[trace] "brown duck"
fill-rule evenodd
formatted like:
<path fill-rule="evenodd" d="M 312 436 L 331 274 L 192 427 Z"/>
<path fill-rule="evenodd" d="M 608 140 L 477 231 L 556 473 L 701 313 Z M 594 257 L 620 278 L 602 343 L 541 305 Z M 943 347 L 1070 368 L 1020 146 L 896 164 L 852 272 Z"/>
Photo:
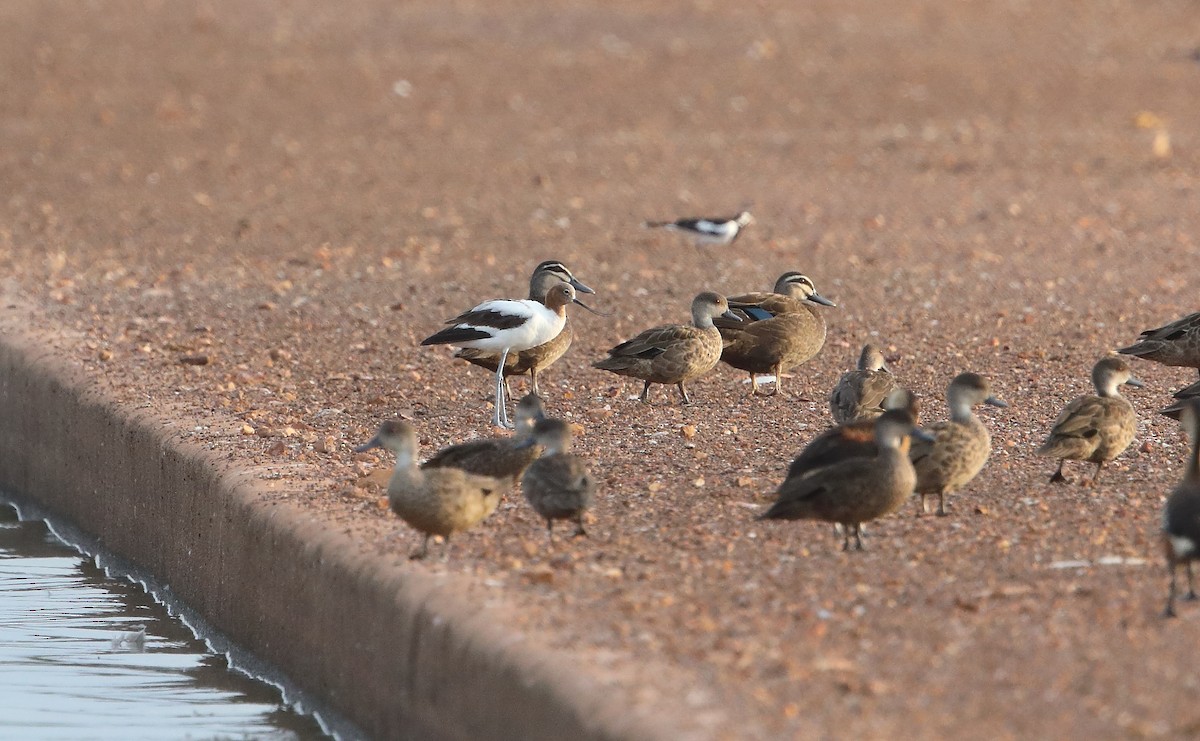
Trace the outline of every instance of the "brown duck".
<path fill-rule="evenodd" d="M 510 353 L 505 361 L 504 380 L 507 389 L 509 377 L 525 375 L 530 376 L 530 390 L 535 394 L 541 394 L 537 374 L 566 354 L 573 340 L 573 330 L 568 317 L 561 332 L 550 341 L 529 349 Z M 579 293 L 595 294 L 594 290 L 578 280 L 561 261 L 549 260 L 538 265 L 531 275 L 528 298 L 545 304 L 547 295 L 551 288 L 558 283 L 569 283 Z M 495 372 L 499 361 L 499 354 L 475 348 L 460 348 L 453 357 L 464 359 L 473 364 Z"/>
<path fill-rule="evenodd" d="M 875 440 L 875 418 L 862 418 L 830 428 L 817 436 L 799 453 L 789 466 L 787 478 L 803 476 L 817 469 L 851 458 L 869 458 L 875 456 L 878 450 Z M 906 389 L 897 386 L 882 403 L 885 410 L 901 410 L 909 414 L 915 424 L 919 423 L 919 403 L 915 395 Z"/>
<path fill-rule="evenodd" d="M 422 546 L 411 558 L 424 558 L 428 552 L 428 543 L 431 535 L 441 535 L 448 543 L 451 534 L 472 528 L 492 514 L 509 486 L 503 480 L 471 474 L 456 468 L 421 469 L 416 466 L 418 443 L 416 431 L 404 421 L 392 420 L 383 423 L 375 437 L 354 451 L 361 452 L 377 447 L 389 449 L 396 454 L 396 467 L 388 485 L 388 497 L 391 508 L 400 518 L 424 535 Z"/>
<path fill-rule="evenodd" d="M 525 498 L 537 513 L 546 520 L 547 536 L 551 538 L 554 520 L 573 520 L 576 525 L 576 536 L 586 536 L 583 520 L 584 513 L 591 505 L 595 487 L 595 483 L 583 458 L 570 452 L 572 435 L 570 426 L 561 419 L 543 419 L 534 428 L 532 440 L 525 445 L 538 444 L 546 451 L 526 469 L 522 477 L 522 488 Z"/>
<path fill-rule="evenodd" d="M 781 390 L 782 373 L 809 360 L 819 353 L 825 341 L 826 325 L 824 318 L 816 306 L 832 307 L 836 305 L 819 294 L 809 278 L 797 272 L 788 272 L 779 277 L 772 293 L 761 292 L 729 297 L 730 306 L 740 321 L 719 318 L 715 322 L 725 343 L 720 359 L 734 368 L 746 371 L 750 374 L 752 394 L 758 394 L 758 375 L 770 373 L 776 378 L 775 394 Z"/>
<path fill-rule="evenodd" d="M 531 441 L 535 424 L 544 417 L 544 409 L 541 398 L 530 392 L 517 403 L 515 418 L 515 434 L 511 436 L 483 438 L 452 445 L 441 449 L 421 465 L 422 469 L 455 468 L 474 474 L 504 479 L 512 479 L 514 485 L 524 471 L 539 456 L 540 450 L 534 445 L 527 445 L 525 441 Z"/>
<path fill-rule="evenodd" d="M 1181 408 L 1181 421 L 1190 439 L 1190 449 L 1187 466 L 1182 482 L 1171 493 L 1164 509 L 1162 525 L 1162 539 L 1168 572 L 1170 576 L 1167 602 L 1164 611 L 1164 617 L 1174 617 L 1177 591 L 1176 574 L 1179 564 L 1185 565 L 1188 590 L 1184 599 L 1197 600 L 1197 594 L 1194 588 L 1192 562 L 1200 558 L 1200 400 L 1193 399 L 1186 402 Z"/>
<path fill-rule="evenodd" d="M 935 439 L 915 442 L 910 453 L 918 478 L 916 491 L 920 496 L 920 509 L 924 513 L 927 494 L 938 494 L 937 516 L 945 516 L 945 496 L 973 479 L 983 467 L 990 454 L 990 435 L 987 429 L 971 410 L 980 403 L 1006 408 L 1006 403 L 990 394 L 988 381 L 976 373 L 963 373 L 953 379 L 946 390 L 951 419 L 923 428 Z"/>
<path fill-rule="evenodd" d="M 713 318 L 723 316 L 736 319 L 730 311 L 726 298 L 714 292 L 702 292 L 694 298 L 691 306 L 692 320 L 691 325 L 667 325 L 649 329 L 609 350 L 607 357 L 593 363 L 593 367 L 644 380 L 644 387 L 639 399 L 648 404 L 648 392 L 652 383 L 676 385 L 685 404 L 692 402 L 685 388 L 686 382 L 699 377 L 710 371 L 720 360 L 722 348 L 721 334 L 714 325 Z"/>
<path fill-rule="evenodd" d="M 1163 326 L 1143 331 L 1135 343 L 1127 347 L 1118 349 L 1118 353 L 1135 356 L 1170 366 L 1180 366 L 1200 369 L 1200 312 L 1196 312 Z"/>
<path fill-rule="evenodd" d="M 915 428 L 911 416 L 901 410 L 891 410 L 873 421 L 876 451 L 873 456 L 849 459 L 815 469 L 806 475 L 787 478 L 777 491 L 777 500 L 759 519 L 819 520 L 841 524 L 844 528 L 843 550 L 849 550 L 851 534 L 855 539 L 855 549 L 862 550 L 862 523 L 881 517 L 896 511 L 913 492 L 916 481 L 916 473 L 909 458 L 910 436 L 923 434 Z"/>
<path fill-rule="evenodd" d="M 1114 459 L 1128 447 L 1136 433 L 1137 419 L 1133 407 L 1119 392 L 1119 386 L 1125 384 L 1141 388 L 1143 383 L 1132 376 L 1129 366 L 1121 358 L 1107 357 L 1096 363 L 1092 371 L 1092 379 L 1097 395 L 1087 395 L 1076 398 L 1063 409 L 1044 443 L 1037 451 L 1039 455 L 1059 459 L 1058 468 L 1049 480 L 1058 483 L 1068 481 L 1063 474 L 1063 465 L 1067 459 L 1091 462 L 1096 465 L 1095 473 L 1089 483 L 1093 485 L 1097 483 L 1104 464 Z"/>
<path fill-rule="evenodd" d="M 1196 312 L 1160 327 L 1143 331 L 1134 344 L 1117 350 L 1118 353 L 1135 356 L 1170 366 L 1192 367 L 1200 370 L 1200 312 Z M 1164 415 L 1178 420 L 1187 400 L 1200 397 L 1200 380 L 1174 393 L 1176 401 L 1159 412 Z"/>
<path fill-rule="evenodd" d="M 830 410 L 835 423 L 841 424 L 860 419 L 873 419 L 884 412 L 883 401 L 898 385 L 886 365 L 882 351 L 874 344 L 867 344 L 862 349 L 856 370 L 850 371 L 842 375 L 829 396 Z"/>

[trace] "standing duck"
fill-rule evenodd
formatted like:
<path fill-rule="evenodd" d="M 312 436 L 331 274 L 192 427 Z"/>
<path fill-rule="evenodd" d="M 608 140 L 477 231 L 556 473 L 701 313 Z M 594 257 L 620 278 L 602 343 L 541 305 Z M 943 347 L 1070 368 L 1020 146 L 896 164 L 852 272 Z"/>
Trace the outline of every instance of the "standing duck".
<path fill-rule="evenodd" d="M 572 344 L 574 334 L 568 317 L 560 332 L 552 339 L 540 345 L 524 350 L 510 353 L 505 363 L 504 380 L 507 393 L 509 378 L 513 376 L 529 375 L 531 392 L 540 395 L 538 373 L 561 358 Z M 568 283 L 579 293 L 595 294 L 594 290 L 578 280 L 561 261 L 549 260 L 538 265 L 531 275 L 528 299 L 545 304 L 549 290 L 559 283 Z M 464 347 L 456 352 L 454 357 L 465 359 L 470 363 L 495 372 L 499 361 L 499 354 L 481 349 Z"/>
<path fill-rule="evenodd" d="M 869 458 L 877 455 L 878 449 L 875 440 L 875 418 L 860 418 L 853 421 L 827 429 L 809 442 L 793 460 L 788 469 L 787 478 L 803 476 L 817 469 L 851 458 Z M 909 414 L 915 424 L 919 424 L 919 403 L 915 395 L 906 389 L 897 386 L 883 402 L 884 410 L 901 410 Z"/>
<path fill-rule="evenodd" d="M 931 441 L 919 441 L 912 446 L 910 455 L 917 473 L 916 491 L 920 496 L 920 509 L 924 513 L 927 494 L 938 494 L 937 516 L 945 516 L 945 496 L 973 479 L 983 467 L 990 454 L 990 435 L 987 429 L 971 410 L 980 403 L 1007 408 L 1007 403 L 991 395 L 988 381 L 976 373 L 962 373 L 954 378 L 949 385 L 946 393 L 951 419 L 923 428 L 935 438 Z"/>
<path fill-rule="evenodd" d="M 484 302 L 446 322 L 449 326 L 424 339 L 421 345 L 448 344 L 500 353 L 500 357 L 495 374 L 494 391 L 495 405 L 493 423 L 499 427 L 511 427 L 508 419 L 503 370 L 508 355 L 542 345 L 557 336 L 566 325 L 566 305 L 573 303 L 591 309 L 577 299 L 575 288 L 569 283 L 557 283 L 547 292 L 544 303 L 536 300 L 512 300 L 498 299 Z"/>
<path fill-rule="evenodd" d="M 887 396 L 898 387 L 895 379 L 886 365 L 882 351 L 874 344 L 867 344 L 862 349 L 856 370 L 850 371 L 842 375 L 829 396 L 830 410 L 835 423 L 841 424 L 860 419 L 873 419 L 885 411 L 883 403 Z"/>
<path fill-rule="evenodd" d="M 377 447 L 383 447 L 396 453 L 396 467 L 388 485 L 388 497 L 391 508 L 400 518 L 424 535 L 422 547 L 412 558 L 424 558 L 428 553 L 428 543 L 431 535 L 441 535 L 448 543 L 451 534 L 473 528 L 493 513 L 508 487 L 507 482 L 494 478 L 474 475 L 456 468 L 417 468 L 418 442 L 415 429 L 404 421 L 392 420 L 383 423 L 376 435 L 354 452 L 361 452 Z"/>
<path fill-rule="evenodd" d="M 692 321 L 691 325 L 665 325 L 646 330 L 635 337 L 610 349 L 607 357 L 592 363 L 593 367 L 644 380 L 644 387 L 639 399 L 648 404 L 648 392 L 652 383 L 676 385 L 685 404 L 692 403 L 684 384 L 710 371 L 720 359 L 722 350 L 722 336 L 713 323 L 715 317 L 737 318 L 730 311 L 726 298 L 714 292 L 702 292 L 694 298 L 691 305 Z"/>
<path fill-rule="evenodd" d="M 1169 496 L 1163 513 L 1162 536 L 1167 567 L 1170 576 L 1167 602 L 1164 611 L 1164 617 L 1175 617 L 1176 583 L 1176 569 L 1181 563 L 1185 566 L 1188 590 L 1185 599 L 1194 600 L 1198 598 L 1194 588 L 1192 562 L 1200 557 L 1200 400 L 1193 399 L 1184 404 L 1181 413 L 1181 422 L 1189 437 L 1190 447 L 1187 467 L 1182 481 Z"/>
<path fill-rule="evenodd" d="M 541 398 L 530 392 L 519 401 L 516 408 L 515 434 L 507 437 L 492 437 L 468 441 L 443 448 L 422 464 L 421 469 L 456 468 L 474 474 L 502 479 L 511 479 L 514 485 L 523 472 L 537 457 L 540 451 L 535 445 L 528 445 L 525 441 L 531 441 L 535 424 L 544 417 L 544 409 Z"/>
<path fill-rule="evenodd" d="M 735 216 L 731 217 L 701 218 L 693 217 L 683 218 L 673 221 L 647 221 L 642 225 L 646 228 L 660 228 L 689 236 L 697 246 L 724 246 L 733 243 L 740 234 L 743 228 L 754 222 L 753 216 L 748 211 L 742 211 Z"/>
<path fill-rule="evenodd" d="M 777 501 L 758 519 L 805 519 L 832 522 L 844 526 L 843 550 L 850 550 L 850 536 L 854 536 L 856 550 L 862 550 L 862 523 L 881 517 L 896 511 L 913 492 L 917 475 L 909 458 L 910 436 L 923 434 L 915 428 L 911 416 L 899 409 L 885 412 L 873 422 L 876 453 L 870 457 L 849 459 L 818 468 L 805 475 L 787 478 L 777 491 Z"/>
<path fill-rule="evenodd" d="M 746 371 L 750 374 L 752 394 L 758 394 L 758 374 L 774 374 L 776 381 L 775 394 L 781 390 L 782 373 L 815 357 L 824 345 L 826 334 L 826 323 L 817 306 L 834 307 L 834 303 L 818 293 L 811 279 L 797 272 L 788 272 L 779 277 L 771 293 L 759 292 L 729 297 L 730 306 L 741 321 L 718 320 L 716 323 L 725 343 L 720 359 L 734 368 Z"/>
<path fill-rule="evenodd" d="M 1059 483 L 1067 481 L 1063 473 L 1065 459 L 1087 461 L 1095 464 L 1097 468 L 1089 484 L 1097 484 L 1103 465 L 1114 459 L 1128 447 L 1136 433 L 1137 419 L 1133 407 L 1119 392 L 1119 386 L 1124 383 L 1134 387 L 1143 387 L 1142 382 L 1133 377 L 1127 364 L 1121 358 L 1105 357 L 1095 364 L 1091 376 L 1097 395 L 1087 395 L 1076 398 L 1063 409 L 1044 443 L 1036 452 L 1040 455 L 1059 459 L 1058 468 L 1050 478 L 1051 482 Z"/>
<path fill-rule="evenodd" d="M 595 484 L 583 459 L 570 452 L 572 436 L 570 425 L 559 419 L 545 419 L 538 422 L 533 431 L 533 439 L 526 445 L 538 444 L 546 451 L 526 469 L 522 477 L 522 489 L 526 499 L 537 513 L 546 520 L 547 536 L 552 539 L 553 522 L 557 519 L 570 519 L 576 523 L 576 536 L 586 536 L 583 520 L 584 511 L 591 505 Z"/>

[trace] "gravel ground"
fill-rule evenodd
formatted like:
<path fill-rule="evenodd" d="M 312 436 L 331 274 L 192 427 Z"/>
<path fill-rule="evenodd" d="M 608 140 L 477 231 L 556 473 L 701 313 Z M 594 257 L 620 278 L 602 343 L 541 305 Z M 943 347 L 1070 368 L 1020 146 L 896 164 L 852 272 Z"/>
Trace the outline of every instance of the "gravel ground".
<path fill-rule="evenodd" d="M 960 2 L 663 3 L 381 2 L 78 2 L 14 0 L 1 5 L 0 272 L 9 290 L 40 307 L 29 323 L 47 331 L 49 350 L 85 367 L 117 398 L 189 421 L 192 436 L 235 461 L 294 484 L 287 496 L 380 553 L 408 552 L 420 541 L 381 505 L 382 456 L 351 453 L 383 419 L 400 415 L 418 425 L 425 450 L 488 433 L 490 376 L 418 341 L 482 298 L 524 296 L 530 269 L 557 257 L 599 292 L 592 303 L 612 318 L 574 312 L 575 346 L 542 377 L 550 411 L 584 426 L 577 443 L 601 483 L 587 539 L 546 544 L 539 521 L 519 500 L 455 543 L 450 558 L 413 567 L 466 575 L 469 600 L 511 608 L 515 629 L 537 634 L 636 701 L 689 714 L 700 734 L 721 737 L 1192 737 L 1200 731 L 1194 658 L 1180 648 L 1200 643 L 1200 615 L 1185 604 L 1179 621 L 1158 618 L 1166 590 L 1155 533 L 1164 496 L 1180 477 L 1185 448 L 1176 424 L 1153 413 L 1195 373 L 1137 362 L 1139 437 L 1095 489 L 1046 483 L 1054 463 L 1032 455 L 1065 401 L 1090 390 L 1089 369 L 1108 350 L 1197 307 L 1196 202 L 1200 161 L 1200 34 L 1195 3 Z M 868 339 L 883 344 L 896 375 L 924 398 L 926 421 L 944 417 L 943 387 L 963 369 L 985 373 L 1010 407 L 980 412 L 995 438 L 991 462 L 951 503 L 950 518 L 916 517 L 914 507 L 872 525 L 866 553 L 844 554 L 827 524 L 755 522 L 797 449 L 829 423 L 825 395 Z M 794 373 L 784 397 L 749 398 L 745 375 L 723 366 L 694 385 L 690 408 L 658 388 L 649 407 L 635 401 L 641 386 L 588 367 L 612 344 L 656 323 L 684 320 L 695 292 L 761 290 L 798 268 L 835 302 L 824 353 Z M 758 219 L 732 248 L 696 248 L 677 236 L 638 228 L 643 219 L 730 213 L 746 206 Z"/>

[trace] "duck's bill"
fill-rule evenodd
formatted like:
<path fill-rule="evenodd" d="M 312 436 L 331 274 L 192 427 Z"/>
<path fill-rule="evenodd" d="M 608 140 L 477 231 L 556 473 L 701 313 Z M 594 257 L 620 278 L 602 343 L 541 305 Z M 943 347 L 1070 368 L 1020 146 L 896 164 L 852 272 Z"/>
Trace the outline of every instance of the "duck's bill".
<path fill-rule="evenodd" d="M 374 448 L 383 447 L 378 435 L 365 443 L 353 449 L 353 452 L 364 452 Z"/>
<path fill-rule="evenodd" d="M 1130 377 L 1125 383 L 1130 386 L 1137 388 L 1141 388 L 1145 387 L 1145 383 L 1139 379 L 1134 377 Z"/>
<path fill-rule="evenodd" d="M 607 313 L 596 310 L 586 304 L 577 298 L 575 298 L 572 302 L 582 307 L 588 311 L 598 316 L 605 317 L 610 317 L 613 315 L 611 313 Z"/>
<path fill-rule="evenodd" d="M 1004 401 L 998 398 L 994 397 L 989 397 L 983 401 L 985 402 L 983 403 L 993 406 L 1001 408 L 1006 408 L 1010 405 Z"/>
<path fill-rule="evenodd" d="M 720 315 L 721 317 L 732 320 L 738 322 L 742 322 L 742 318 L 732 309 L 728 309 Z"/>
<path fill-rule="evenodd" d="M 591 288 L 577 279 L 573 277 L 569 282 L 577 292 L 581 292 L 589 294 L 595 295 L 595 291 Z"/>
<path fill-rule="evenodd" d="M 914 427 L 910 435 L 915 439 L 928 443 L 932 443 L 936 442 L 936 437 L 932 434 L 924 429 L 919 427 Z"/>
<path fill-rule="evenodd" d="M 807 298 L 812 302 L 829 307 L 837 307 L 837 304 L 817 293 L 813 293 Z"/>

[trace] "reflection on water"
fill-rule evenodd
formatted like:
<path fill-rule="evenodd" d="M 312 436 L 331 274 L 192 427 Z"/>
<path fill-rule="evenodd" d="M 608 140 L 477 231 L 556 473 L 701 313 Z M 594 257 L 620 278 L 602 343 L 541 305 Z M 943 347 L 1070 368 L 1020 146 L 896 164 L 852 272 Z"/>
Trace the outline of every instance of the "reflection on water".
<path fill-rule="evenodd" d="M 277 688 L 231 671 L 223 655 L 214 654 L 177 618 L 134 583 L 108 577 L 103 570 L 55 537 L 41 520 L 19 521 L 16 510 L 0 501 L 0 719 L 0 738 L 41 739 L 270 739 L 274 741 L 328 738 L 314 719 L 286 708 Z"/>

